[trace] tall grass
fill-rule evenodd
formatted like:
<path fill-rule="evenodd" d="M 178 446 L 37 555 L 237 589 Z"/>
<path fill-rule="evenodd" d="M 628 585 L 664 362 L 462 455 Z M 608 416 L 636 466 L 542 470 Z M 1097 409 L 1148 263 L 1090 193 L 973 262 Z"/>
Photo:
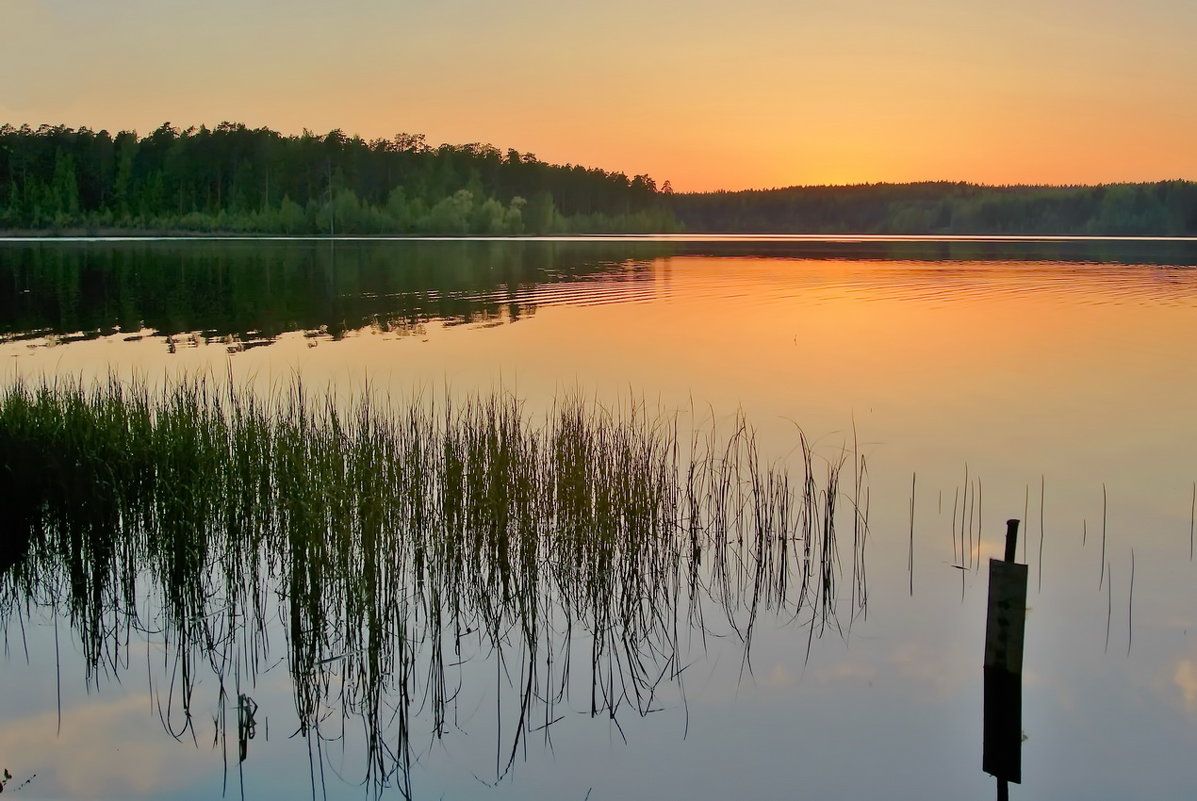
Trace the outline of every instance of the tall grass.
<path fill-rule="evenodd" d="M 804 437 L 795 470 L 762 459 L 754 431 L 741 416 L 725 437 L 712 426 L 682 434 L 677 417 L 631 402 L 616 411 L 574 398 L 559 400 L 540 418 L 507 394 L 394 403 L 365 394 L 347 403 L 310 393 L 301 383 L 265 398 L 241 387 L 194 377 L 154 390 L 136 381 L 11 383 L 0 398 L 0 456 L 4 501 L 19 534 L 8 544 L 0 582 L 5 617 L 29 603 L 64 604 L 81 639 L 92 681 L 122 670 L 133 630 L 152 626 L 164 632 L 172 682 L 162 715 L 173 736 L 195 736 L 190 697 L 199 663 L 206 662 L 220 679 L 223 711 L 226 678 L 235 681 L 234 699 L 270 658 L 271 619 L 282 620 L 300 730 L 318 750 L 330 719 L 359 721 L 366 745 L 365 778 L 374 789 L 396 786 L 409 797 L 411 762 L 425 739 L 441 737 L 452 725 L 457 695 L 472 675 L 464 653 L 490 654 L 497 677 L 514 691 L 495 700 L 506 744 L 496 751 L 496 774 L 507 773 L 530 732 L 546 732 L 581 681 L 587 690 L 589 713 L 618 723 L 622 709 L 647 715 L 662 687 L 681 680 L 681 638 L 708 629 L 711 604 L 743 642 L 746 668 L 753 625 L 763 611 L 805 612 L 812 636 L 836 618 L 840 558 L 834 530 L 844 513 L 854 516 L 851 578 L 861 604 L 867 519 L 852 501 L 865 496 L 863 459 L 839 457 L 822 468 Z M 589 639 L 590 664 L 570 666 L 575 637 Z M 852 466 L 851 497 L 841 497 L 840 475 Z"/>

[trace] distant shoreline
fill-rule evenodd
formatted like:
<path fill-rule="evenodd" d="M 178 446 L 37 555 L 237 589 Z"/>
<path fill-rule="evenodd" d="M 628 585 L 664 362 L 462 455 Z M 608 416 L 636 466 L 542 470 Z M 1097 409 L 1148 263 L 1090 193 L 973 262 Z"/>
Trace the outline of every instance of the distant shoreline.
<path fill-rule="evenodd" d="M 1197 182 L 1185 180 L 1071 186 L 995 186 L 943 181 L 795 187 L 697 193 L 675 192 L 668 181 L 577 165 L 546 163 L 532 154 L 480 144 L 430 146 L 420 134 L 368 141 L 339 132 L 290 136 L 237 123 L 223 123 L 214 129 L 162 126 L 147 136 L 53 126 L 0 126 L 0 229 L 4 235 L 162 237 L 347 234 L 452 237 L 674 232 L 916 235 L 1197 236 Z"/>

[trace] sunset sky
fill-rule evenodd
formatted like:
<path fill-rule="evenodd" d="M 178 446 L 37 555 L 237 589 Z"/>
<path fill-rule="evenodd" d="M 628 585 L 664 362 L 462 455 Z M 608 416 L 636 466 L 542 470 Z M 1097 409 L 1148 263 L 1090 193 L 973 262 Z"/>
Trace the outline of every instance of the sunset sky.
<path fill-rule="evenodd" d="M 166 120 L 180 127 L 231 120 L 293 133 L 337 129 L 369 138 L 419 131 L 433 143 L 481 142 L 533 152 L 542 159 L 650 175 L 681 190 L 944 179 L 991 183 L 1082 183 L 1197 178 L 1197 5 L 1193 0 L 903 0 L 859 0 L 850 3 L 798 0 L 665 0 L 545 1 L 279 0 L 182 2 L 178 0 L 0 0 L 0 122 L 150 131 Z"/>

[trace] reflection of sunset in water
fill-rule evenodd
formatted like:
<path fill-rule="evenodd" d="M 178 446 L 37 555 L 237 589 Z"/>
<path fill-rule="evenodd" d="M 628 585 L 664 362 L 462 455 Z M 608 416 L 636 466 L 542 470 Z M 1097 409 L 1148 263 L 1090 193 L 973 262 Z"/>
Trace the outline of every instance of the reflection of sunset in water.
<path fill-rule="evenodd" d="M 970 795 L 980 786 L 980 658 L 985 598 L 984 560 L 1001 552 L 1001 523 L 1010 516 L 1024 519 L 1018 559 L 1030 564 L 1023 750 L 1027 791 L 1051 798 L 1096 785 L 1122 792 L 1151 772 L 1166 795 L 1190 784 L 1181 755 L 1190 749 L 1197 674 L 1189 644 L 1188 610 L 1197 607 L 1192 562 L 1188 560 L 1197 431 L 1190 398 L 1197 397 L 1197 376 L 1187 366 L 1190 335 L 1197 329 L 1197 273 L 1190 267 L 1055 259 L 813 258 L 749 253 L 539 254 L 539 266 L 444 256 L 451 282 L 432 268 L 438 263 L 432 246 L 416 260 L 403 245 L 347 246 L 335 266 L 309 262 L 309 274 L 331 288 L 319 303 L 300 303 L 298 287 L 282 314 L 269 309 L 269 294 L 251 292 L 253 273 L 239 274 L 249 288 L 241 316 L 212 316 L 202 305 L 184 310 L 172 354 L 163 331 L 104 333 L 70 342 L 72 332 L 32 316 L 45 329 L 0 344 L 10 374 L 162 376 L 207 370 L 220 383 L 228 374 L 266 390 L 286 388 L 298 376 L 311 388 L 351 395 L 368 387 L 382 397 L 469 395 L 503 388 L 523 398 L 529 418 L 570 392 L 596 398 L 612 407 L 640 399 L 675 416 L 684 442 L 692 422 L 730 423 L 741 408 L 757 432 L 762 458 L 794 466 L 801 432 L 815 444 L 817 472 L 847 452 L 868 461 L 868 615 L 840 621 L 808 654 L 803 621 L 768 620 L 754 634 L 751 665 L 743 666 L 726 629 L 712 632 L 709 662 L 696 662 L 686 670 L 690 734 L 674 741 L 673 709 L 628 726 L 629 747 L 612 746 L 606 730 L 560 728 L 552 747 L 560 755 L 602 753 L 596 766 L 561 757 L 549 766 L 531 749 L 517 781 L 493 789 L 493 798 L 525 797 L 538 780 L 555 790 L 621 777 L 661 798 L 698 797 L 724 785 L 701 766 L 734 729 L 744 741 L 748 780 L 760 798 L 803 780 L 828 795 L 841 788 L 845 775 L 863 798 L 889 788 L 852 767 L 862 753 L 879 765 L 876 777 L 915 765 L 927 786 L 911 785 L 912 797 Z M 279 709 L 290 709 L 289 689 L 254 691 L 273 723 L 270 742 L 254 743 L 252 782 L 268 765 L 292 774 Z M 456 760 L 494 761 L 476 742 L 426 754 L 419 766 L 429 786 L 454 788 L 468 798 Z M 661 764 L 691 765 L 701 786 L 663 786 L 654 773 Z M 6 681 L 25 688 L 43 684 L 40 672 L 5 664 Z M 1092 763 L 1095 754 L 1131 753 L 1135 743 L 1149 737 L 1156 748 L 1143 756 Z M 104 328 L 107 310 L 47 304 Z M 171 756 L 194 766 L 209 757 L 188 744 Z M 14 718 L 53 734 L 43 709 Z M 157 313 L 153 297 L 118 297 L 128 307 Z M 77 747 L 74 734 L 43 747 L 62 756 Z M 210 265 L 201 257 L 187 275 L 204 284 Z M 275 282 L 291 268 L 283 255 L 266 273 Z M 502 264 L 510 280 L 490 280 L 488 263 Z M 852 549 L 852 531 L 843 535 L 841 561 Z M 214 272 L 211 286 L 226 286 L 229 273 Z M 82 681 L 64 667 L 64 686 Z M 884 749 L 860 737 L 874 731 Z M 849 565 L 840 592 L 851 590 Z"/>
<path fill-rule="evenodd" d="M 1173 678 L 1174 684 L 1181 694 L 1187 711 L 1191 713 L 1197 713 L 1197 663 L 1190 659 L 1182 659 L 1177 666 Z"/>

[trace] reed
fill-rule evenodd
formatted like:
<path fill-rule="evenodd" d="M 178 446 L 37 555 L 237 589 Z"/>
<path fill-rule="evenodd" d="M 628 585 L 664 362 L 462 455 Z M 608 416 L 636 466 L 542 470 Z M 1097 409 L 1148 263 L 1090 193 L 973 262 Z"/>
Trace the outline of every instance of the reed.
<path fill-rule="evenodd" d="M 844 574 L 835 533 L 841 514 L 852 514 L 852 604 L 863 608 L 869 497 L 864 456 L 839 454 L 823 469 L 804 435 L 795 467 L 766 462 L 743 414 L 725 437 L 713 425 L 681 434 L 678 418 L 633 401 L 613 410 L 576 398 L 560 399 L 540 418 L 511 394 L 390 402 L 369 394 L 349 399 L 313 394 L 299 382 L 265 397 L 230 383 L 195 376 L 155 389 L 138 381 L 12 383 L 0 395 L 0 461 L 9 480 L 4 491 L 18 534 L 0 574 L 0 614 L 6 618 L 32 603 L 65 610 L 82 643 L 90 682 L 121 673 L 136 632 L 160 631 L 165 643 L 162 721 L 172 736 L 195 738 L 192 692 L 205 666 L 221 680 L 233 677 L 235 699 L 272 658 L 272 620 L 281 621 L 297 719 L 321 769 L 331 721 L 357 720 L 364 744 L 363 779 L 376 790 L 393 786 L 409 798 L 416 744 L 452 729 L 456 700 L 477 672 L 470 664 L 494 660 L 497 713 L 507 743 L 495 751 L 498 778 L 510 771 L 529 733 L 547 731 L 579 682 L 589 694 L 589 713 L 618 723 L 623 710 L 648 715 L 665 683 L 681 684 L 687 629 L 705 637 L 713 608 L 742 641 L 746 669 L 754 624 L 762 613 L 808 611 L 812 638 L 836 622 L 839 578 Z M 589 638 L 590 665 L 570 666 L 576 638 Z M 850 497 L 841 498 L 841 472 L 851 465 Z M 219 742 L 226 742 L 221 713 L 215 717 Z"/>
<path fill-rule="evenodd" d="M 915 504 L 917 473 L 912 473 L 911 493 L 909 507 L 909 526 L 908 559 L 909 595 L 913 598 L 913 592 L 914 580 L 913 576 L 914 564 L 914 538 L 915 516 Z"/>
<path fill-rule="evenodd" d="M 1037 578 L 1037 591 L 1042 592 L 1042 578 L 1043 556 L 1044 534 L 1044 515 L 1045 493 L 1045 476 L 1041 474 L 1040 498 L 1039 511 L 1039 542 L 1038 555 Z"/>
<path fill-rule="evenodd" d="M 1102 535 L 1101 542 L 1101 568 L 1099 576 L 1099 591 L 1104 581 L 1108 565 L 1106 557 L 1107 529 L 1107 491 L 1105 483 L 1103 481 L 1102 490 L 1102 520 L 1101 531 Z"/>
<path fill-rule="evenodd" d="M 1129 656 L 1132 647 L 1133 639 L 1133 601 L 1135 566 L 1135 562 L 1134 549 L 1132 548 L 1130 554 L 1130 574 L 1128 594 L 1128 636 L 1127 655 Z"/>
<path fill-rule="evenodd" d="M 1109 579 L 1106 583 L 1107 593 L 1107 616 L 1105 636 L 1105 653 L 1108 653 L 1109 642 L 1112 616 L 1112 585 L 1113 581 L 1111 565 L 1103 565 L 1103 575 L 1109 573 Z"/>

